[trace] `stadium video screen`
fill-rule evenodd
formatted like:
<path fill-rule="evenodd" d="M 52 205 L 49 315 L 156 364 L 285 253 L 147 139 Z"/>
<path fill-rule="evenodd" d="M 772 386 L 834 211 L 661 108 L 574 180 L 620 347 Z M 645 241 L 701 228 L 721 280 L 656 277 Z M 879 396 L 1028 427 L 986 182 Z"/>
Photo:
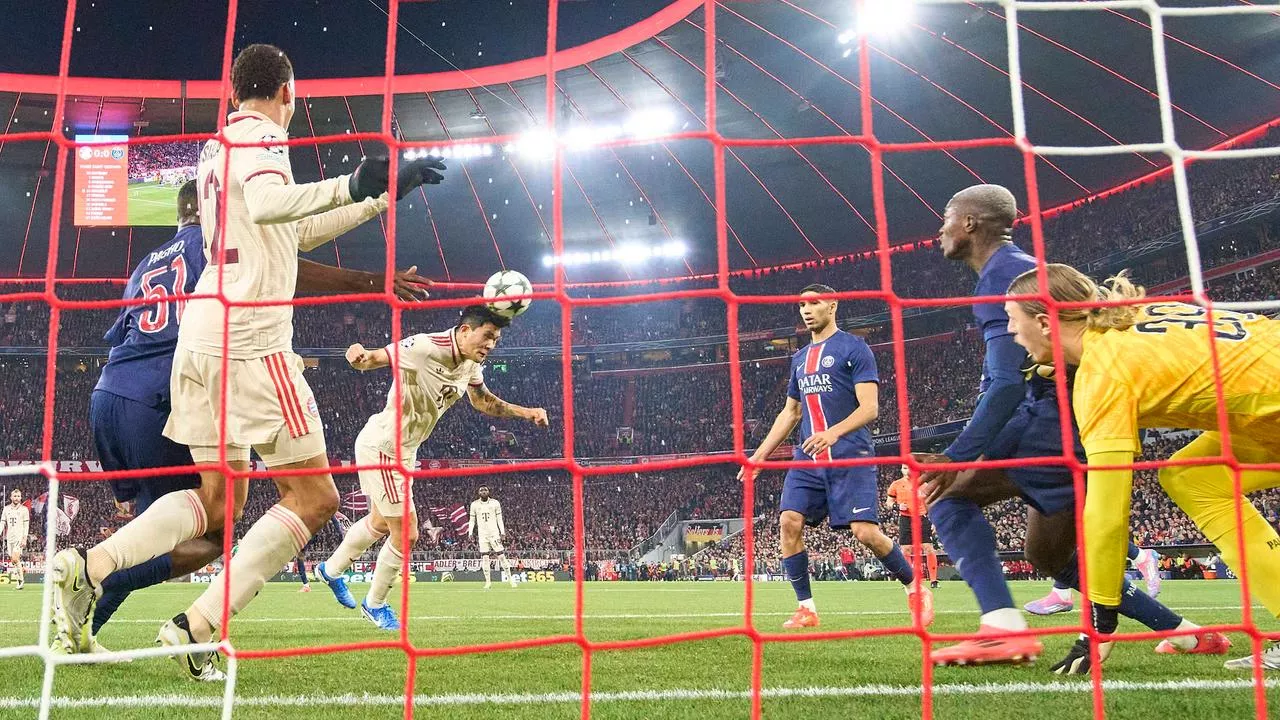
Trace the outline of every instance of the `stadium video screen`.
<path fill-rule="evenodd" d="M 173 226 L 176 222 L 176 198 L 181 185 L 194 178 L 201 144 L 193 141 L 128 146 L 126 135 L 76 135 L 78 145 L 75 152 L 74 189 L 74 221 L 77 226 Z"/>

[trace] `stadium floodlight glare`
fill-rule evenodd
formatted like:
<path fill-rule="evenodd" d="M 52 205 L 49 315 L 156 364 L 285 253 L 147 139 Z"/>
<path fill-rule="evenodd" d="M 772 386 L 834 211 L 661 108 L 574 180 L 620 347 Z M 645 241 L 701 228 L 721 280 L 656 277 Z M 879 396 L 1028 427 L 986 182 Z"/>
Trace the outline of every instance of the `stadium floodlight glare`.
<path fill-rule="evenodd" d="M 479 157 L 491 157 L 495 151 L 493 145 L 488 143 L 469 143 L 444 147 L 432 147 L 411 149 L 404 154 L 404 160 L 412 160 L 430 156 L 448 159 L 469 159 Z"/>
<path fill-rule="evenodd" d="M 914 8 L 914 0 L 864 0 L 861 6 L 855 29 L 847 29 L 837 34 L 837 42 L 842 45 L 847 45 L 862 35 L 872 36 L 893 34 L 907 27 L 912 20 Z"/>
<path fill-rule="evenodd" d="M 687 245 L 681 240 L 676 239 L 659 245 L 647 245 L 636 242 L 625 242 L 609 250 L 565 252 L 562 256 L 545 255 L 542 262 L 544 267 L 550 267 L 559 264 L 569 267 L 608 262 L 616 262 L 630 265 L 641 264 L 650 259 L 674 259 L 683 258 L 687 252 Z"/>
<path fill-rule="evenodd" d="M 623 131 L 627 136 L 636 138 L 653 137 L 664 134 L 674 128 L 676 121 L 676 115 L 669 109 L 662 106 L 635 111 L 623 126 Z"/>

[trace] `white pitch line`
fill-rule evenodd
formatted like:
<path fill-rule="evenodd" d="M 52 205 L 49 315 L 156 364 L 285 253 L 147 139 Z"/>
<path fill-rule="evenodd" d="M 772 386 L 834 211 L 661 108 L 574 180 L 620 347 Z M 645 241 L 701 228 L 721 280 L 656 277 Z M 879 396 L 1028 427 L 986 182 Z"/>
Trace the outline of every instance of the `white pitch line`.
<path fill-rule="evenodd" d="M 403 705 L 404 695 L 341 694 L 337 695 L 276 695 L 242 696 L 235 699 L 235 707 L 392 706 Z M 97 698 L 51 698 L 52 707 L 60 709 L 99 707 L 160 707 L 221 708 L 222 697 L 166 694 L 161 695 L 112 696 Z M 416 706 L 576 704 L 582 699 L 578 692 L 552 692 L 548 693 L 416 695 L 414 701 Z M 1034 693 L 1053 694 L 1086 694 L 1092 692 L 1092 686 L 1086 679 L 1078 682 L 950 683 L 933 686 L 933 695 L 989 695 Z M 675 701 L 717 701 L 750 699 L 751 690 L 687 689 L 662 689 L 590 693 L 594 703 Z M 923 692 L 919 686 L 869 684 L 843 687 L 825 686 L 763 689 L 761 695 L 766 698 L 916 697 Z M 1219 691 L 1252 689 L 1252 681 L 1238 679 L 1222 680 L 1188 678 L 1179 680 L 1148 682 L 1109 680 L 1103 682 L 1104 692 L 1165 691 Z M 40 700 L 20 697 L 0 697 L 0 710 L 37 708 Z M 1280 688 L 1280 680 L 1265 680 L 1267 689 Z"/>
<path fill-rule="evenodd" d="M 583 614 L 585 620 L 630 620 L 739 618 L 743 616 L 742 611 L 722 612 L 643 614 L 639 613 Z M 571 620 L 575 618 L 574 613 L 560 614 L 493 614 L 471 615 L 411 615 L 410 620 L 437 621 L 523 620 Z M 283 623 L 301 620 L 326 622 L 339 621 L 366 622 L 357 613 L 335 616 L 275 617 L 240 617 L 235 619 L 234 623 Z M 823 611 L 822 616 L 887 616 L 908 615 L 909 611 L 904 608 L 896 610 Z M 1170 608 L 1178 612 L 1202 610 L 1206 611 L 1239 610 L 1239 605 L 1225 606 L 1194 606 Z M 165 622 L 166 618 L 112 619 L 111 624 L 152 624 Z M 788 617 L 795 611 L 769 612 L 756 611 L 752 614 L 756 617 Z M 977 609 L 938 609 L 935 614 L 977 614 Z M 0 624 L 35 624 L 36 619 L 0 619 Z M 1069 617 L 1077 614 L 1073 611 L 1065 614 Z"/>

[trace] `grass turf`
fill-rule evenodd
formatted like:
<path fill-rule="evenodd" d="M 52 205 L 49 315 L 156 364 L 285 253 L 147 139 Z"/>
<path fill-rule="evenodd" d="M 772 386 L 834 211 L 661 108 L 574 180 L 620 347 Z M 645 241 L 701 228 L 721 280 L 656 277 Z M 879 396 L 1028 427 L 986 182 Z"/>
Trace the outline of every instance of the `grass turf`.
<path fill-rule="evenodd" d="M 168 186 L 157 183 L 136 183 L 129 185 L 127 193 L 128 200 L 127 225 L 134 226 L 176 226 L 178 186 Z"/>
<path fill-rule="evenodd" d="M 763 687 L 775 693 L 762 701 L 765 717 L 862 717 L 909 720 L 920 717 L 921 642 L 914 635 L 766 644 L 763 654 Z M 741 636 L 645 648 L 595 652 L 591 666 L 594 718 L 741 718 L 749 713 L 751 643 Z M 583 652 L 574 644 L 484 654 L 418 659 L 416 670 L 419 717 L 482 718 L 577 718 Z M 235 718 L 328 717 L 348 704 L 365 718 L 400 718 L 408 662 L 399 649 L 241 661 Z M 573 633 L 573 584 L 497 585 L 487 593 L 476 583 L 413 585 L 410 638 L 417 647 L 436 647 L 495 642 Z M 1108 717 L 1148 720 L 1153 717 L 1253 718 L 1253 689 L 1234 685 L 1250 676 L 1224 670 L 1219 656 L 1157 657 L 1151 640 L 1120 645 L 1106 666 L 1106 680 L 1140 684 L 1106 694 Z M 1047 669 L 1074 642 L 1071 635 L 1045 636 L 1046 653 L 1035 666 L 936 669 L 935 718 L 972 720 L 1082 718 L 1092 713 L 1086 678 L 1056 678 Z M 736 583 L 596 583 L 585 588 L 585 632 L 592 641 L 627 640 L 737 625 L 742 617 L 743 585 Z M 54 689 L 57 699 L 105 699 L 115 704 L 53 708 L 54 718 L 102 717 L 155 720 L 217 718 L 222 687 L 187 682 L 169 659 L 147 659 L 124 664 L 58 667 Z M 323 584 L 300 596 L 294 583 L 271 583 L 233 624 L 233 641 L 242 649 L 305 647 L 393 638 L 335 603 Z M 907 623 L 904 595 L 896 584 L 882 583 L 814 583 L 824 630 L 885 627 Z M 150 645 L 163 618 L 183 609 L 203 589 L 200 585 L 168 584 L 135 594 L 99 636 L 112 649 Z M 1232 581 L 1166 583 L 1162 599 L 1200 624 L 1238 622 L 1239 587 Z M 44 667 L 38 658 L 0 659 L 0 719 L 34 717 Z M 19 592 L 0 585 L 0 648 L 35 642 L 40 603 L 38 585 Z M 971 632 L 976 626 L 976 606 L 964 585 L 951 581 L 938 589 L 936 632 Z M 762 632 L 775 632 L 795 605 L 789 585 L 757 584 L 755 623 Z M 1150 689 L 1150 684 L 1194 679 L 1223 687 L 1194 689 Z M 1047 583 L 1014 583 L 1018 603 L 1042 595 Z M 1076 614 L 1032 619 L 1037 627 L 1062 626 L 1079 620 Z M 1268 688 L 1269 717 L 1280 717 L 1280 690 Z M 1236 634 L 1231 657 L 1248 653 L 1247 638 Z M 514 696 L 498 702 L 479 694 Z M 1262 611 L 1263 628 L 1274 629 Z M 1122 632 L 1138 629 L 1125 621 Z"/>

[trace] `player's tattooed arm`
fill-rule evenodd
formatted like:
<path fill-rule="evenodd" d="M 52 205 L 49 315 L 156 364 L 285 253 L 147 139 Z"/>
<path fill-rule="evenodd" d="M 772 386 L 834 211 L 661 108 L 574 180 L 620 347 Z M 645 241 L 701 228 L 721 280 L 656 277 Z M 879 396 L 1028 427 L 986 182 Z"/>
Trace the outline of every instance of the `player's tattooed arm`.
<path fill-rule="evenodd" d="M 385 348 L 379 348 L 372 350 L 367 350 L 360 342 L 352 345 L 347 349 L 345 357 L 351 367 L 357 370 L 365 371 L 387 367 L 390 363 L 390 358 Z"/>
<path fill-rule="evenodd" d="M 494 395 L 484 384 L 470 386 L 468 390 L 468 397 L 472 405 L 477 411 L 494 417 L 523 419 L 532 422 L 536 425 L 544 427 L 548 425 L 548 418 L 545 409 L 523 407 L 503 400 Z"/>

